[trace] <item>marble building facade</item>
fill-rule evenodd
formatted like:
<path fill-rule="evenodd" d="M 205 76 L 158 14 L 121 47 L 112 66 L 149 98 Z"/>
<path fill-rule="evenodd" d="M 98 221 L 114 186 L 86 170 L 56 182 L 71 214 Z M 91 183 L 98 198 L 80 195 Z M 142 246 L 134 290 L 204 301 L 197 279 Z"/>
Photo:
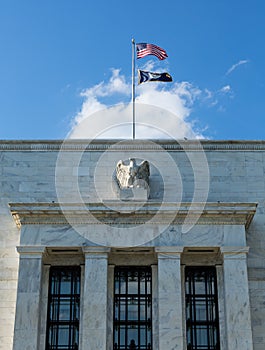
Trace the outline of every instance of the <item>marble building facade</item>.
<path fill-rule="evenodd" d="M 69 140 L 65 141 L 0 141 L 0 196 L 1 200 L 0 221 L 0 350 L 94 349 L 101 350 L 121 349 L 164 350 L 216 349 L 225 350 L 264 350 L 265 346 L 265 164 L 265 141 L 167 141 Z M 134 187 L 122 192 L 115 181 L 115 169 L 120 160 L 127 165 L 132 157 L 138 164 L 147 160 L 150 166 L 148 188 Z"/>

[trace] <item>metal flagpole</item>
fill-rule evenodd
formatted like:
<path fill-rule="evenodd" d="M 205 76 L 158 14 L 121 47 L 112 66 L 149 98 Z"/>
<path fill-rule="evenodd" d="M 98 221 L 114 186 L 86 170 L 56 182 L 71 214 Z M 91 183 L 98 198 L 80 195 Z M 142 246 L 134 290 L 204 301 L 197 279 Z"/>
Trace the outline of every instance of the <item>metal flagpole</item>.
<path fill-rule="evenodd" d="M 133 141 L 135 138 L 135 41 L 133 37 L 132 42 L 132 108 L 133 120 L 132 127 Z"/>

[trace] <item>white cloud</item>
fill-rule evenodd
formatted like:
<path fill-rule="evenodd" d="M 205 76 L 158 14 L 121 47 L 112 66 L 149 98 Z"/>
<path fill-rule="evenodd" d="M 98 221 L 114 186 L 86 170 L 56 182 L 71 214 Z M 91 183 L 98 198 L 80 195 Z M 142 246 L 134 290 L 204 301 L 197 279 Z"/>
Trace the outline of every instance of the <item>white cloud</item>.
<path fill-rule="evenodd" d="M 235 97 L 234 92 L 231 86 L 230 85 L 226 85 L 224 86 L 218 90 L 216 95 L 217 95 L 224 97 L 229 97 L 231 99 Z"/>
<path fill-rule="evenodd" d="M 242 65 L 246 64 L 250 61 L 248 60 L 240 60 L 240 61 L 233 65 L 227 70 L 226 75 L 226 76 L 230 74 L 237 68 Z"/>
<path fill-rule="evenodd" d="M 165 83 L 153 83 L 149 82 L 136 87 L 136 138 L 187 138 L 191 139 L 204 137 L 194 126 L 194 122 L 188 120 L 195 102 L 201 94 L 201 90 L 187 82 Z M 130 103 L 131 89 L 131 83 L 127 83 L 125 77 L 121 75 L 120 70 L 113 69 L 109 81 L 103 82 L 83 91 L 81 95 L 85 97 L 80 112 L 74 117 L 71 130 L 68 136 L 70 138 L 131 138 L 132 132 L 132 104 Z M 119 100 L 127 102 L 117 103 Z"/>
<path fill-rule="evenodd" d="M 231 86 L 229 85 L 225 85 L 227 86 L 223 86 L 220 90 L 220 92 L 225 93 L 227 93 L 231 91 Z"/>
<path fill-rule="evenodd" d="M 210 90 L 206 88 L 204 91 L 205 97 L 204 96 L 205 100 L 207 100 L 212 99 L 213 95 L 212 91 L 210 91 Z"/>

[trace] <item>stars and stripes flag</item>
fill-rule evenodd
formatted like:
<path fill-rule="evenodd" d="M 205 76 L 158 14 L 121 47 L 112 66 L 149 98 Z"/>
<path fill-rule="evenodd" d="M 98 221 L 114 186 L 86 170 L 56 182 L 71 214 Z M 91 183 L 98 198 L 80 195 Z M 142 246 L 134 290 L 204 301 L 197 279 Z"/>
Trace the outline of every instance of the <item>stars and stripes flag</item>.
<path fill-rule="evenodd" d="M 163 60 L 167 58 L 168 56 L 165 50 L 153 44 L 145 43 L 137 43 L 136 45 L 137 59 L 142 58 L 148 55 L 152 55 L 156 56 L 159 60 Z"/>

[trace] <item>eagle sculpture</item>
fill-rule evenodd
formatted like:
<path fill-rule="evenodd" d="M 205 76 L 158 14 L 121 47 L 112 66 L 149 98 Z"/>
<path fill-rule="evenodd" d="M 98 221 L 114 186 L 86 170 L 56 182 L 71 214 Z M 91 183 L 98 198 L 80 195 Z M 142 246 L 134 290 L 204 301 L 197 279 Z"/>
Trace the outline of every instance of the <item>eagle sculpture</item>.
<path fill-rule="evenodd" d="M 148 161 L 144 161 L 139 164 L 141 165 L 136 165 L 136 160 L 133 158 L 129 158 L 129 165 L 127 165 L 121 160 L 117 163 L 116 170 L 116 176 L 120 189 L 133 188 L 143 188 L 147 189 L 149 185 L 149 178 L 150 172 L 149 165 Z"/>

